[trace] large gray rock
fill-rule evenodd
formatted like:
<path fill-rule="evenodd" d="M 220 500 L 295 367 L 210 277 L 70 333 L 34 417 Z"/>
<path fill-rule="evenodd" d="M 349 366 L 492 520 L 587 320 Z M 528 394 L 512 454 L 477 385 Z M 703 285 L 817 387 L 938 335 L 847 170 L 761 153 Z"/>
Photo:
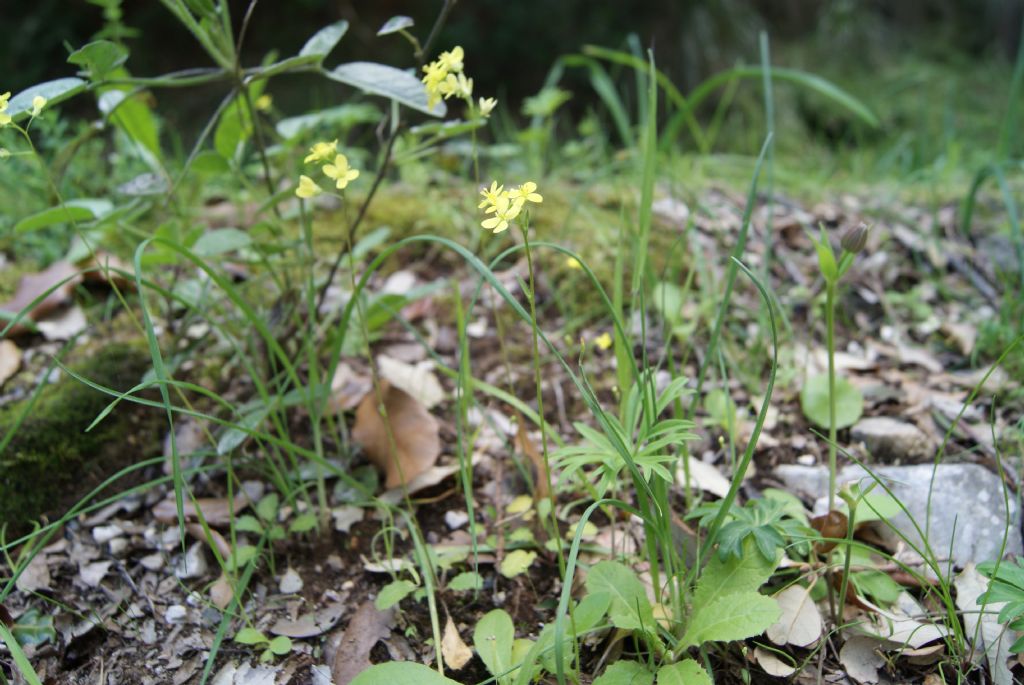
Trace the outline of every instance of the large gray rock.
<path fill-rule="evenodd" d="M 853 440 L 864 443 L 869 453 L 876 459 L 891 461 L 917 461 L 927 457 L 932 453 L 932 445 L 927 435 L 915 425 L 886 417 L 873 417 L 860 420 L 851 430 Z"/>
<path fill-rule="evenodd" d="M 878 466 L 872 468 L 873 473 L 885 482 L 923 531 L 925 527 L 928 493 L 934 469 L 935 473 L 931 503 L 931 516 L 928 531 L 932 553 L 943 560 L 951 552 L 954 565 L 961 568 L 970 562 L 982 562 L 996 559 L 999 555 L 1006 526 L 1003 486 L 997 475 L 978 464 L 919 464 L 903 466 Z M 775 473 L 789 490 L 815 501 L 815 513 L 823 513 L 827 507 L 828 472 L 826 467 L 790 464 L 777 467 Z M 1021 534 L 1021 513 L 1012 494 L 1009 498 L 1010 522 L 1005 552 L 1020 555 L 1024 550 Z M 853 465 L 843 468 L 837 476 L 837 485 L 859 480 L 865 485 L 875 480 L 862 467 Z M 915 545 L 921 546 L 921 537 L 906 514 L 901 513 L 891 520 L 892 525 Z M 895 545 L 900 539 L 888 526 L 879 525 L 878 530 Z"/>

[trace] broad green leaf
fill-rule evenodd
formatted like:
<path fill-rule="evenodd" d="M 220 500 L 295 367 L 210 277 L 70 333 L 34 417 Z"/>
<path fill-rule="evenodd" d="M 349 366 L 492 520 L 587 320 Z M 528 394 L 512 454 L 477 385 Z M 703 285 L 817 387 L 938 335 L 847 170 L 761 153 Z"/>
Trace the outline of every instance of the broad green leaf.
<path fill-rule="evenodd" d="M 397 604 L 415 590 L 418 586 L 410 581 L 404 579 L 400 579 L 392 582 L 384 586 L 379 593 L 375 601 L 375 605 L 377 609 L 383 611 L 392 607 Z"/>
<path fill-rule="evenodd" d="M 713 389 L 706 394 L 704 402 L 705 410 L 716 425 L 728 431 L 735 432 L 737 424 L 737 411 L 736 404 L 726 392 L 720 389 Z"/>
<path fill-rule="evenodd" d="M 307 41 L 299 52 L 300 57 L 316 56 L 319 64 L 335 48 L 347 31 L 349 24 L 345 19 L 322 28 Z"/>
<path fill-rule="evenodd" d="M 86 90 L 88 84 L 84 80 L 74 77 L 68 77 L 40 83 L 30 87 L 14 96 L 9 100 L 7 114 L 16 120 L 33 108 L 32 101 L 37 95 L 46 98 L 48 107 L 70 98 Z"/>
<path fill-rule="evenodd" d="M 754 541 L 748 538 L 744 541 L 742 553 L 738 556 L 729 556 L 724 560 L 718 555 L 714 555 L 702 572 L 696 586 L 693 603 L 695 607 L 705 606 L 731 594 L 755 591 L 769 579 L 777 564 L 764 558 L 757 550 Z"/>
<path fill-rule="evenodd" d="M 455 591 L 480 590 L 483 586 L 483 579 L 477 572 L 470 571 L 457 574 L 448 584 L 448 589 Z"/>
<path fill-rule="evenodd" d="M 682 308 L 684 304 L 683 289 L 675 283 L 660 281 L 653 288 L 650 301 L 671 327 L 680 321 Z"/>
<path fill-rule="evenodd" d="M 526 572 L 537 556 L 537 552 L 520 549 L 516 549 L 508 553 L 502 561 L 500 565 L 499 571 L 505 578 L 512 578 Z"/>
<path fill-rule="evenodd" d="M 458 683 L 439 674 L 436 670 L 415 662 L 389 662 L 372 666 L 358 675 L 351 681 L 350 685 L 458 685 Z"/>
<path fill-rule="evenodd" d="M 820 238 L 810 237 L 816 250 L 820 270 L 825 280 L 834 283 L 839 277 L 838 269 L 833 250 L 824 229 L 822 227 Z"/>
<path fill-rule="evenodd" d="M 575 608 L 572 615 L 574 620 L 573 626 L 577 632 L 577 636 L 581 637 L 589 631 L 597 627 L 608 611 L 612 599 L 605 591 L 597 593 L 588 593 Z M 549 623 L 542 631 L 536 642 L 542 651 L 541 660 L 545 668 L 550 672 L 556 672 L 556 666 L 554 644 L 554 623 Z M 573 653 L 572 645 L 573 635 L 566 632 L 563 643 L 563 669 L 567 671 L 571 670 Z"/>
<path fill-rule="evenodd" d="M 414 74 L 385 65 L 371 62 L 351 62 L 339 66 L 325 74 L 328 78 L 354 87 L 369 93 L 386 97 L 406 106 L 432 116 L 443 117 L 446 113 L 446 108 L 443 102 L 439 103 L 432 108 L 428 108 L 426 92 L 423 84 Z"/>
<path fill-rule="evenodd" d="M 16 621 L 11 628 L 11 632 L 19 644 L 25 646 L 42 644 L 47 642 L 56 641 L 57 636 L 52 615 L 43 615 L 38 609 L 32 608 L 23 613 Z"/>
<path fill-rule="evenodd" d="M 307 114 L 283 119 L 277 123 L 276 130 L 283 139 L 290 140 L 305 132 L 318 128 L 347 129 L 359 124 L 374 123 L 380 120 L 381 113 L 378 107 L 365 103 L 358 104 L 347 104 L 315 111 Z"/>
<path fill-rule="evenodd" d="M 473 638 L 475 649 L 491 675 L 499 678 L 499 682 L 505 682 L 507 678 L 502 677 L 510 670 L 514 637 L 514 628 L 512 620 L 508 613 L 501 609 L 495 609 L 484 615 L 476 625 Z"/>
<path fill-rule="evenodd" d="M 84 71 L 80 75 L 85 76 L 94 82 L 103 80 L 110 72 L 124 64 L 129 55 L 128 50 L 121 45 L 105 40 L 98 40 L 88 44 L 70 54 L 67 59 L 68 63 L 82 67 Z"/>
<path fill-rule="evenodd" d="M 244 545 L 237 548 L 233 551 L 226 564 L 229 571 L 236 572 L 240 570 L 253 559 L 258 555 L 258 548 L 250 545 Z"/>
<path fill-rule="evenodd" d="M 277 493 L 271 492 L 261 498 L 257 504 L 255 510 L 257 515 L 262 521 L 271 522 L 276 519 L 279 506 L 279 497 Z"/>
<path fill-rule="evenodd" d="M 884 605 L 891 605 L 897 601 L 904 588 L 888 574 L 877 570 L 867 570 L 850 574 L 850 579 L 859 594 L 870 596 L 875 602 Z"/>
<path fill-rule="evenodd" d="M 234 159 L 241 145 L 250 138 L 253 132 L 253 125 L 245 102 L 243 97 L 236 97 L 225 109 L 221 115 L 214 133 L 214 147 L 224 158 L 229 160 Z"/>
<path fill-rule="evenodd" d="M 286 636 L 278 636 L 269 642 L 268 649 L 273 653 L 279 656 L 287 655 L 291 651 L 292 645 L 291 639 Z"/>
<path fill-rule="evenodd" d="M 661 685 L 713 685 L 712 680 L 702 666 L 692 659 L 686 659 L 676 663 L 663 666 L 658 670 L 656 684 Z"/>
<path fill-rule="evenodd" d="M 239 532 L 250 532 L 256 534 L 262 534 L 264 529 L 263 525 L 256 517 L 247 514 L 237 517 L 235 521 L 235 530 Z"/>
<path fill-rule="evenodd" d="M 143 155 L 151 168 L 158 168 L 157 161 L 160 155 L 159 132 L 157 121 L 148 105 L 140 94 L 129 96 L 126 92 L 116 88 L 105 90 L 98 98 L 98 107 L 130 140 L 142 148 L 149 156 Z"/>
<path fill-rule="evenodd" d="M 594 685 L 654 685 L 654 675 L 643 665 L 635 661 L 621 659 L 615 662 L 606 668 L 603 674 L 592 681 Z"/>
<path fill-rule="evenodd" d="M 267 643 L 268 641 L 265 635 L 261 632 L 251 627 L 241 629 L 235 637 L 233 641 L 243 644 L 251 645 Z"/>
<path fill-rule="evenodd" d="M 81 198 L 67 201 L 64 206 L 53 207 L 34 214 L 19 221 L 14 227 L 14 232 L 26 232 L 36 230 L 58 224 L 88 221 L 99 218 L 113 210 L 113 205 L 109 200 Z"/>
<path fill-rule="evenodd" d="M 315 514 L 311 512 L 306 512 L 296 517 L 289 525 L 289 532 L 294 533 L 304 533 L 313 530 L 317 525 L 317 518 Z"/>
<path fill-rule="evenodd" d="M 232 228 L 214 229 L 206 233 L 193 245 L 193 252 L 199 256 L 208 257 L 234 251 L 249 246 L 252 241 L 248 234 L 238 229 Z"/>
<path fill-rule="evenodd" d="M 388 19 L 382 27 L 377 31 L 377 36 L 389 35 L 414 26 L 414 20 L 410 17 L 402 15 L 397 15 Z"/>
<path fill-rule="evenodd" d="M 781 612 L 776 601 L 755 591 L 737 593 L 729 593 L 708 604 L 693 603 L 695 608 L 686 631 L 680 643 L 683 647 L 698 646 L 710 641 L 727 641 L 740 640 L 762 633 L 779 619 Z"/>
<path fill-rule="evenodd" d="M 867 493 L 858 504 L 855 511 L 854 526 L 870 521 L 887 520 L 901 513 L 902 509 L 898 500 L 886 492 L 880 491 Z"/>
<path fill-rule="evenodd" d="M 801 390 L 800 398 L 802 411 L 807 419 L 821 428 L 829 428 L 829 386 L 827 373 L 809 377 Z M 836 428 L 840 429 L 852 426 L 860 419 L 863 411 L 863 398 L 859 390 L 844 378 L 838 377 L 835 380 Z"/>
<path fill-rule="evenodd" d="M 606 593 L 610 598 L 610 607 L 609 612 L 612 622 L 616 627 L 631 630 L 653 631 L 655 627 L 653 611 L 643 586 L 632 570 L 620 563 L 612 561 L 602 561 L 593 567 L 587 575 L 586 586 L 588 593 Z"/>

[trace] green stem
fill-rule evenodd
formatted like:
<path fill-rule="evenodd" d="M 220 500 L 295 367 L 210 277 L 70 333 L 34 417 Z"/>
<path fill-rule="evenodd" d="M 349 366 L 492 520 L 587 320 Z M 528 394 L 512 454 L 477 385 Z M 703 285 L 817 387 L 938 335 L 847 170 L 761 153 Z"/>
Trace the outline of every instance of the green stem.
<path fill-rule="evenodd" d="M 528 300 L 530 309 L 533 359 L 537 405 L 537 412 L 541 427 L 541 443 L 544 471 L 543 476 L 548 496 L 553 500 L 550 490 L 551 478 L 547 432 L 545 426 L 544 409 L 542 387 L 542 373 L 540 359 L 539 332 L 539 325 L 536 311 L 535 274 L 528 234 L 529 228 L 529 218 L 528 213 L 520 225 L 523 235 L 528 267 L 529 289 Z M 553 504 L 549 509 L 551 534 L 558 543 L 556 547 L 560 573 L 564 576 L 565 566 L 557 519 Z"/>
<path fill-rule="evenodd" d="M 837 462 L 836 440 L 837 436 L 836 420 L 835 359 L 834 319 L 836 284 L 827 280 L 826 287 L 826 327 L 828 366 L 829 422 L 829 477 L 828 510 L 834 511 Z"/>

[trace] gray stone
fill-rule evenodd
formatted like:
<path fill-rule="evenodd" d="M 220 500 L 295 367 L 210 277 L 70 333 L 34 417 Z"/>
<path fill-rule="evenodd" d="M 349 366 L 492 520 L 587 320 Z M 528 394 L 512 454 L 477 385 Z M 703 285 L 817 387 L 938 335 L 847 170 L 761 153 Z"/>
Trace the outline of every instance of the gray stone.
<path fill-rule="evenodd" d="M 954 566 L 962 568 L 968 563 L 995 560 L 999 555 L 1006 526 L 1003 486 L 996 474 L 978 464 L 919 464 L 903 466 L 878 466 L 871 469 L 891 489 L 923 531 L 925 524 L 929 487 L 933 487 L 928 533 L 932 554 L 943 560 L 951 553 Z M 796 464 L 778 466 L 774 473 L 793 492 L 815 500 L 815 513 L 823 513 L 827 507 L 828 472 L 825 466 L 808 467 Z M 1021 534 L 1021 511 L 1012 495 L 1009 499 L 1009 528 L 1005 553 L 1020 555 L 1024 549 Z M 907 514 L 901 513 L 891 519 L 890 523 L 915 546 L 921 546 L 921 538 Z M 852 465 L 843 468 L 837 476 L 837 485 L 858 480 L 865 485 L 875 480 L 861 466 Z M 877 529 L 895 545 L 901 539 L 888 525 L 880 524 Z"/>
<path fill-rule="evenodd" d="M 932 452 L 932 445 L 927 435 L 915 425 L 886 417 L 864 418 L 852 427 L 851 432 L 852 440 L 864 443 L 869 453 L 876 459 L 891 461 L 904 460 L 918 460 L 928 457 Z"/>

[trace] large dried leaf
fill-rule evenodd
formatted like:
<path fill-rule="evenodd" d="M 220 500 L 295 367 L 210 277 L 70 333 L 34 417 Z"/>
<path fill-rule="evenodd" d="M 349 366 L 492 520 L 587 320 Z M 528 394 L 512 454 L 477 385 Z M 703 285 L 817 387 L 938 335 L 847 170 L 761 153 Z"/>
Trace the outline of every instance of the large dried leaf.
<path fill-rule="evenodd" d="M 0 312 L 15 315 L 28 308 L 34 301 L 52 288 L 54 290 L 27 311 L 27 320 L 36 321 L 68 302 L 75 287 L 82 279 L 80 271 L 72 264 L 66 261 L 57 261 L 41 272 L 25 275 L 20 280 L 14 296 L 8 301 L 0 305 Z M 27 332 L 29 328 L 19 322 L 8 331 L 8 335 L 18 335 Z"/>
<path fill-rule="evenodd" d="M 186 500 L 183 507 L 185 520 L 197 520 L 197 508 L 201 511 L 209 526 L 221 526 L 229 524 L 232 508 L 236 514 L 245 509 L 249 502 L 246 496 L 240 494 L 235 497 L 233 506 L 224 498 L 198 498 L 194 500 Z M 162 523 L 173 523 L 177 521 L 177 509 L 175 499 L 171 496 L 157 503 L 153 508 L 153 516 Z"/>
<path fill-rule="evenodd" d="M 269 628 L 269 632 L 275 635 L 282 635 L 292 638 L 307 638 L 319 635 L 334 627 L 338 622 L 345 610 L 345 602 L 334 602 L 312 612 L 301 615 L 296 620 L 280 619 Z"/>
<path fill-rule="evenodd" d="M 15 343 L 9 340 L 0 340 L 0 387 L 17 372 L 21 365 L 22 357 L 22 353 Z"/>
<path fill-rule="evenodd" d="M 775 598 L 782 612 L 780 619 L 766 630 L 767 637 L 778 645 L 790 644 L 803 647 L 810 645 L 821 636 L 823 625 L 820 613 L 810 594 L 810 589 L 797 585 L 791 585 L 777 594 Z"/>
<path fill-rule="evenodd" d="M 472 657 L 473 653 L 469 646 L 464 642 L 459 634 L 454 622 L 450 616 L 447 619 L 441 644 L 442 648 L 442 654 L 446 665 L 455 670 L 460 670 L 469 662 Z"/>
<path fill-rule="evenodd" d="M 352 435 L 355 440 L 362 445 L 369 459 L 386 474 L 385 485 L 390 489 L 409 482 L 434 465 L 441 451 L 438 422 L 423 406 L 420 402 L 406 392 L 393 386 L 385 380 L 380 383 L 381 404 L 384 410 L 383 415 L 379 410 L 376 391 L 368 393 L 357 409 Z"/>
<path fill-rule="evenodd" d="M 367 669 L 372 665 L 369 659 L 370 651 L 377 642 L 389 636 L 394 618 L 393 610 L 380 611 L 375 608 L 373 600 L 368 600 L 361 605 L 342 634 L 329 641 L 327 648 L 327 657 L 331 667 L 331 675 L 335 685 L 347 685 L 360 673 Z"/>
<path fill-rule="evenodd" d="M 442 401 L 444 397 L 444 392 L 439 381 L 428 365 L 413 365 L 385 355 L 378 355 L 377 362 L 381 376 L 393 386 L 404 391 L 416 399 L 427 409 L 431 409 Z"/>

